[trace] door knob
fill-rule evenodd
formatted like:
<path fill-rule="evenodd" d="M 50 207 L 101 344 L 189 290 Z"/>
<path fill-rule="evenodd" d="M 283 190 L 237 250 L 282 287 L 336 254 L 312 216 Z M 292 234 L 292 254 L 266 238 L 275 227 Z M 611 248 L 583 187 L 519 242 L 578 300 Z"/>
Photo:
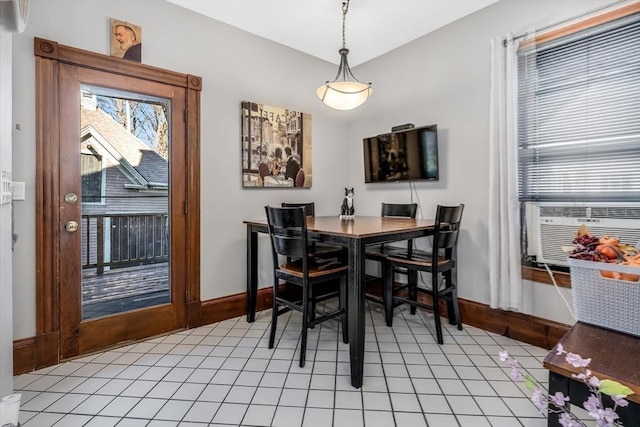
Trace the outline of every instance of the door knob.
<path fill-rule="evenodd" d="M 65 225 L 65 230 L 68 232 L 74 232 L 78 230 L 78 223 L 75 221 L 68 221 Z"/>

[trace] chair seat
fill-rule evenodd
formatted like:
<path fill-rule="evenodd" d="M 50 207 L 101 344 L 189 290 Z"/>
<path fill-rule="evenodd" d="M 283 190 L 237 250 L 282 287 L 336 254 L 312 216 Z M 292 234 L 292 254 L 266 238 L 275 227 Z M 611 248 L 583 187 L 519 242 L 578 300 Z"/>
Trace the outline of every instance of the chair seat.
<path fill-rule="evenodd" d="M 410 256 L 405 252 L 404 254 L 400 253 L 387 256 L 388 261 L 392 262 L 397 266 L 401 266 L 408 265 L 414 267 L 420 267 L 429 268 L 432 264 L 432 258 L 430 253 L 419 251 L 420 253 L 414 253 Z M 440 256 L 437 263 L 439 268 L 450 267 L 454 265 L 454 261 L 449 258 Z"/>
<path fill-rule="evenodd" d="M 337 261 L 315 262 L 310 261 L 308 267 L 309 277 L 313 278 L 340 273 L 348 269 L 349 266 Z M 290 275 L 302 278 L 303 276 L 303 268 L 302 261 L 296 260 L 297 261 L 290 262 L 280 265 L 280 270 Z"/>

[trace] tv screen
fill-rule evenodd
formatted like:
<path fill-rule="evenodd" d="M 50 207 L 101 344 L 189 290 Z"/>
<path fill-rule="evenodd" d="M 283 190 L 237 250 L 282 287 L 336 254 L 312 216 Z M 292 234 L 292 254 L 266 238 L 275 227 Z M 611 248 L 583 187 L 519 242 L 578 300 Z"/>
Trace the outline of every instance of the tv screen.
<path fill-rule="evenodd" d="M 437 181 L 439 177 L 437 128 L 436 124 L 397 132 L 391 132 L 363 139 L 364 151 L 365 183 L 382 182 L 392 182 L 416 180 L 426 180 Z"/>

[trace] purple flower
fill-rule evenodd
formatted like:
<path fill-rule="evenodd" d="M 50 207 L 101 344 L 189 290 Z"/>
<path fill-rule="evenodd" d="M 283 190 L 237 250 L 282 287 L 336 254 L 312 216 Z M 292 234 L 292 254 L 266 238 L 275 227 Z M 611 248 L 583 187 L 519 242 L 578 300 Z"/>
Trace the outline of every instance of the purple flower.
<path fill-rule="evenodd" d="M 600 406 L 600 403 L 596 396 L 592 395 L 590 395 L 587 400 L 583 403 L 583 407 L 591 414 L 592 412 L 596 414 Z"/>
<path fill-rule="evenodd" d="M 576 379 L 581 380 L 584 382 L 586 382 L 588 379 L 587 375 L 585 373 L 582 373 L 578 374 L 572 374 L 571 376 Z"/>
<path fill-rule="evenodd" d="M 584 407 L 588 412 L 589 415 L 597 421 L 597 427 L 612 427 L 615 420 L 619 418 L 619 417 L 612 408 L 607 408 L 603 409 L 600 407 L 600 403 L 597 397 L 591 394 L 588 399 L 584 403 Z"/>
<path fill-rule="evenodd" d="M 561 392 L 556 392 L 553 396 L 549 396 L 550 401 L 554 404 L 559 407 L 564 407 L 565 403 L 565 402 L 569 401 L 569 398 L 564 396 L 565 395 Z"/>
<path fill-rule="evenodd" d="M 594 378 L 594 384 L 597 382 L 597 383 L 598 384 L 593 386 L 597 387 L 599 386 L 599 380 L 595 377 L 591 376 L 592 372 L 588 369 L 586 369 L 583 373 L 577 374 L 572 374 L 572 378 L 578 379 L 586 383 L 591 384 L 591 379 Z"/>
<path fill-rule="evenodd" d="M 541 391 L 538 387 L 535 387 L 532 394 L 531 400 L 539 411 L 543 414 L 547 412 L 547 409 L 548 403 Z"/>
<path fill-rule="evenodd" d="M 611 398 L 616 406 L 623 407 L 629 406 L 628 405 L 628 401 L 624 398 L 627 396 L 621 395 L 614 395 L 616 396 L 611 396 Z"/>
<path fill-rule="evenodd" d="M 513 381 L 519 380 L 522 376 L 520 372 L 516 366 L 512 366 L 511 373 L 511 377 Z"/>
<path fill-rule="evenodd" d="M 587 359 L 584 359 L 579 355 L 572 353 L 569 352 L 566 357 L 565 360 L 570 364 L 575 367 L 585 367 L 589 365 L 591 361 L 591 358 Z"/>
<path fill-rule="evenodd" d="M 556 355 L 560 355 L 566 353 L 566 352 L 562 344 L 560 343 L 558 343 L 556 349 Z"/>
<path fill-rule="evenodd" d="M 579 424 L 576 424 L 571 418 L 569 414 L 565 412 L 560 415 L 559 420 L 560 425 L 564 427 L 579 427 Z"/>
<path fill-rule="evenodd" d="M 590 416 L 597 420 L 597 427 L 612 427 L 615 420 L 619 418 L 619 417 L 612 408 L 607 408 L 605 409 L 599 409 L 595 412 L 589 412 Z"/>
<path fill-rule="evenodd" d="M 603 412 L 602 416 L 605 422 L 607 422 L 610 426 L 617 418 L 618 420 L 619 416 L 612 408 L 605 408 L 604 411 L 600 410 Z"/>
<path fill-rule="evenodd" d="M 588 379 L 587 381 L 588 385 L 589 385 L 597 389 L 599 387 L 601 382 L 600 381 L 597 377 L 593 376 L 588 376 L 590 375 L 591 372 L 587 370 Z"/>
<path fill-rule="evenodd" d="M 602 414 L 604 411 L 600 409 L 597 410 L 593 412 L 589 412 L 589 415 L 594 418 L 597 422 L 597 426 L 600 427 L 606 427 L 606 421 L 603 419 Z"/>
<path fill-rule="evenodd" d="M 503 362 L 508 360 L 510 356 L 509 357 L 509 353 L 505 350 L 501 350 L 503 351 L 499 352 L 499 357 L 502 362 L 503 360 Z"/>

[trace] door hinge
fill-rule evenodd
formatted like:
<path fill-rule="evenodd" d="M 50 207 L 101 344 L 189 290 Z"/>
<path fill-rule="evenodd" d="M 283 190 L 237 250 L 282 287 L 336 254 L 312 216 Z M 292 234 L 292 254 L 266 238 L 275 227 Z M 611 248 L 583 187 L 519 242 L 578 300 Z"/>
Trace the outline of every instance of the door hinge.
<path fill-rule="evenodd" d="M 188 303 L 189 301 L 188 295 L 188 291 L 186 289 L 185 294 L 185 303 Z"/>
<path fill-rule="evenodd" d="M 184 122 L 187 123 L 188 121 L 188 112 L 185 108 L 184 113 Z"/>
<path fill-rule="evenodd" d="M 184 213 L 187 214 L 188 214 L 188 201 L 185 200 L 184 203 Z"/>

